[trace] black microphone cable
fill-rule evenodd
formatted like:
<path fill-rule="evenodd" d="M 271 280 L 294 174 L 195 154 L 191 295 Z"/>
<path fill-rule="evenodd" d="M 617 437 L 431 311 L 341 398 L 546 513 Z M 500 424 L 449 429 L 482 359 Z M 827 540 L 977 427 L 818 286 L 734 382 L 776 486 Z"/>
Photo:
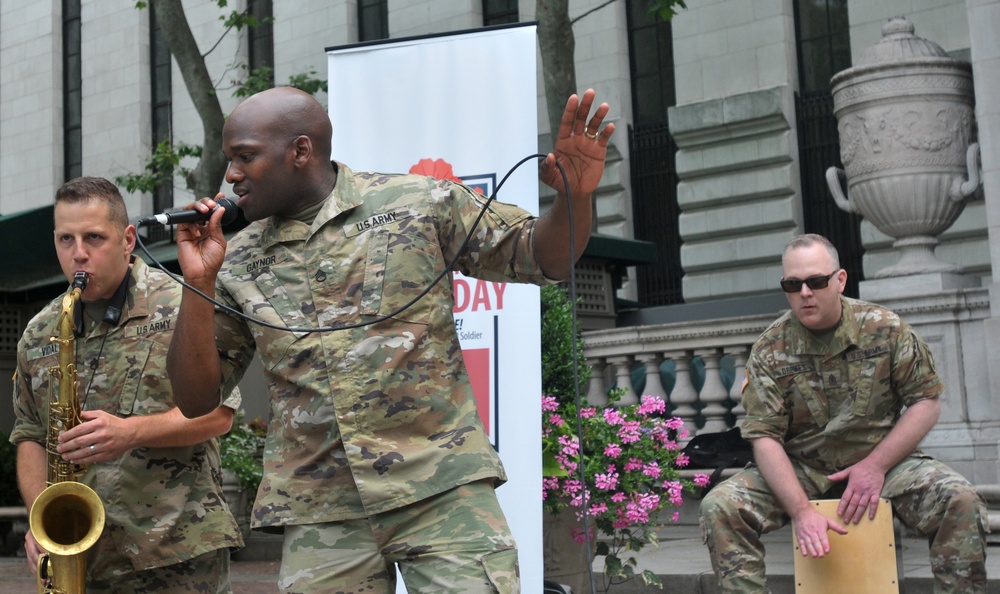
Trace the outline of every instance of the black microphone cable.
<path fill-rule="evenodd" d="M 366 321 L 336 326 L 308 328 L 292 328 L 260 320 L 216 300 L 190 285 L 170 271 L 151 254 L 137 234 L 137 245 L 155 265 L 177 283 L 212 303 L 221 310 L 256 324 L 273 329 L 306 334 L 354 329 L 369 326 L 396 317 L 420 300 L 449 273 L 456 262 L 463 254 L 488 208 L 507 179 L 521 166 L 532 159 L 547 158 L 545 154 L 535 153 L 521 159 L 506 173 L 483 205 L 469 232 L 453 258 L 436 278 L 419 294 L 393 312 Z M 592 545 L 589 501 L 586 495 L 586 484 L 582 418 L 580 412 L 582 405 L 580 390 L 578 349 L 576 348 L 578 319 L 576 309 L 577 299 L 575 265 L 575 234 L 572 199 L 567 176 L 563 167 L 556 158 L 555 164 L 560 174 L 566 194 L 569 226 L 569 259 L 573 265 L 568 279 L 571 304 L 571 319 L 573 331 L 573 375 L 576 406 L 577 437 L 580 442 L 578 472 L 580 484 L 584 486 L 582 498 L 585 554 L 588 560 L 592 558 Z M 591 594 L 596 594 L 592 563 L 587 562 Z"/>

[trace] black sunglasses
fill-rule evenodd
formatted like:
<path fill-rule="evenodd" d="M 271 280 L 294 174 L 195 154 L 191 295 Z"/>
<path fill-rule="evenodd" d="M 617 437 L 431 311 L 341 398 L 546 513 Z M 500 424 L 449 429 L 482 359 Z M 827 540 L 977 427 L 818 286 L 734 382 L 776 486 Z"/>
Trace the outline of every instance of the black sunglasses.
<path fill-rule="evenodd" d="M 802 280 L 794 279 L 781 279 L 780 284 L 783 291 L 787 293 L 796 293 L 800 292 L 803 285 L 808 286 L 810 290 L 816 290 L 825 289 L 829 284 L 830 279 L 840 271 L 838 270 L 824 276 L 814 276 Z"/>

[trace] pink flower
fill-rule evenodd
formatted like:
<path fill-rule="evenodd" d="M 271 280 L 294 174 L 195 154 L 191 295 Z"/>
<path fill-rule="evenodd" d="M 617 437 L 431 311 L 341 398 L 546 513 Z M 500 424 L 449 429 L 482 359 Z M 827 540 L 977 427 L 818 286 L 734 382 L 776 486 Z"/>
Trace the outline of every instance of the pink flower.
<path fill-rule="evenodd" d="M 710 481 L 710 476 L 706 474 L 698 473 L 694 475 L 693 481 L 697 486 L 701 487 L 705 487 Z"/>
<path fill-rule="evenodd" d="M 683 420 L 678 417 L 673 417 L 666 422 L 668 428 L 674 430 L 680 430 L 683 426 Z"/>
<path fill-rule="evenodd" d="M 666 410 L 666 403 L 656 395 L 647 394 L 642 396 L 640 407 L 638 409 L 639 414 L 646 416 L 657 413 L 663 414 Z"/>
<path fill-rule="evenodd" d="M 622 424 L 624 420 L 621 414 L 618 410 L 611 408 L 606 408 L 603 413 L 604 418 L 608 424 L 614 426 Z"/>
<path fill-rule="evenodd" d="M 605 447 L 604 452 L 604 456 L 611 458 L 615 458 L 621 454 L 622 449 L 620 445 L 616 443 L 610 443 Z"/>
<path fill-rule="evenodd" d="M 625 464 L 624 469 L 627 473 L 628 472 L 639 470 L 643 467 L 643 461 L 639 459 L 635 458 L 630 458 L 628 462 Z"/>
<path fill-rule="evenodd" d="M 582 409 L 581 409 L 579 413 L 580 417 L 585 419 L 594 417 L 596 414 L 596 407 L 587 407 Z"/>
<path fill-rule="evenodd" d="M 622 443 L 633 443 L 639 441 L 641 438 L 641 424 L 637 421 L 630 421 L 622 424 L 618 432 L 618 436 Z"/>
<path fill-rule="evenodd" d="M 660 477 L 661 471 L 656 460 L 646 465 L 643 469 L 643 474 L 650 477 L 654 479 Z"/>
<path fill-rule="evenodd" d="M 689 457 L 685 453 L 681 452 L 676 456 L 675 462 L 676 466 L 681 467 L 685 467 L 689 465 L 690 461 Z"/>
<path fill-rule="evenodd" d="M 550 412 L 558 410 L 559 405 L 558 401 L 555 397 L 549 396 L 542 396 L 542 410 L 545 411 Z"/>
<path fill-rule="evenodd" d="M 618 483 L 619 475 L 618 473 L 609 471 L 608 473 L 603 473 L 595 475 L 595 484 L 599 489 L 608 490 L 612 490 L 616 488 Z"/>
<path fill-rule="evenodd" d="M 626 497 L 624 493 L 622 492 L 617 492 L 611 496 L 611 498 L 612 502 L 619 503 L 623 501 L 625 501 Z"/>
<path fill-rule="evenodd" d="M 558 438 L 558 443 L 560 444 L 562 453 L 567 456 L 574 457 L 579 454 L 579 439 L 575 436 L 569 436 L 563 435 Z"/>
<path fill-rule="evenodd" d="M 557 427 L 561 427 L 565 424 L 561 416 L 553 413 L 549 415 L 549 422 L 553 425 Z"/>

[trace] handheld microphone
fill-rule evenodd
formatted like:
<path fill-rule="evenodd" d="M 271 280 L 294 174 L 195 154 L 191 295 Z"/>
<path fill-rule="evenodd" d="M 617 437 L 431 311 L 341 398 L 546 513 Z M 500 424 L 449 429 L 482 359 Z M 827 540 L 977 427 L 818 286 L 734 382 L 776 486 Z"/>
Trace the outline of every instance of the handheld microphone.
<path fill-rule="evenodd" d="M 184 210 L 172 212 L 165 212 L 140 219 L 137 223 L 138 226 L 147 226 L 156 223 L 163 225 L 206 221 L 214 214 L 219 207 L 223 207 L 225 210 L 221 223 L 223 225 L 227 225 L 232 223 L 237 219 L 239 208 L 234 200 L 227 198 L 223 198 L 216 201 L 217 206 L 208 212 L 204 213 L 194 210 Z"/>

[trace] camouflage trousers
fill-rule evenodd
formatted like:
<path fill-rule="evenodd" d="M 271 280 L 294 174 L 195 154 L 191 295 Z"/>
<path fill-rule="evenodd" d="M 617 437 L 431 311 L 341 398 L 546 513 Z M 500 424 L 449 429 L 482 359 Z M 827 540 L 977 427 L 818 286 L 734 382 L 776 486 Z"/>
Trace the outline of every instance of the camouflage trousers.
<path fill-rule="evenodd" d="M 942 463 L 924 456 L 910 456 L 887 473 L 881 496 L 891 501 L 894 514 L 905 525 L 928 538 L 935 593 L 986 593 L 985 537 L 988 527 L 984 500 L 966 479 Z M 768 593 L 764 562 L 764 549 L 759 536 L 786 525 L 790 520 L 771 491 L 757 467 L 750 467 L 721 483 L 707 494 L 700 505 L 700 521 L 704 541 L 708 548 L 721 593 L 762 594 Z M 821 472 L 792 461 L 800 483 L 810 499 L 839 497 L 844 485 L 830 483 Z"/>
<path fill-rule="evenodd" d="M 516 546 L 490 481 L 480 481 L 458 487 L 409 506 L 363 519 L 308 525 L 289 525 L 285 527 L 279 585 L 281 592 L 309 594 L 320 592 L 391 594 L 396 590 L 396 566 L 409 592 L 468 594 L 518 593 L 520 589 Z"/>
<path fill-rule="evenodd" d="M 229 572 L 230 552 L 228 548 L 222 548 L 179 563 L 147 570 L 123 572 L 121 576 L 115 579 L 95 580 L 88 583 L 87 594 L 146 594 L 154 592 L 158 594 L 231 594 Z"/>

